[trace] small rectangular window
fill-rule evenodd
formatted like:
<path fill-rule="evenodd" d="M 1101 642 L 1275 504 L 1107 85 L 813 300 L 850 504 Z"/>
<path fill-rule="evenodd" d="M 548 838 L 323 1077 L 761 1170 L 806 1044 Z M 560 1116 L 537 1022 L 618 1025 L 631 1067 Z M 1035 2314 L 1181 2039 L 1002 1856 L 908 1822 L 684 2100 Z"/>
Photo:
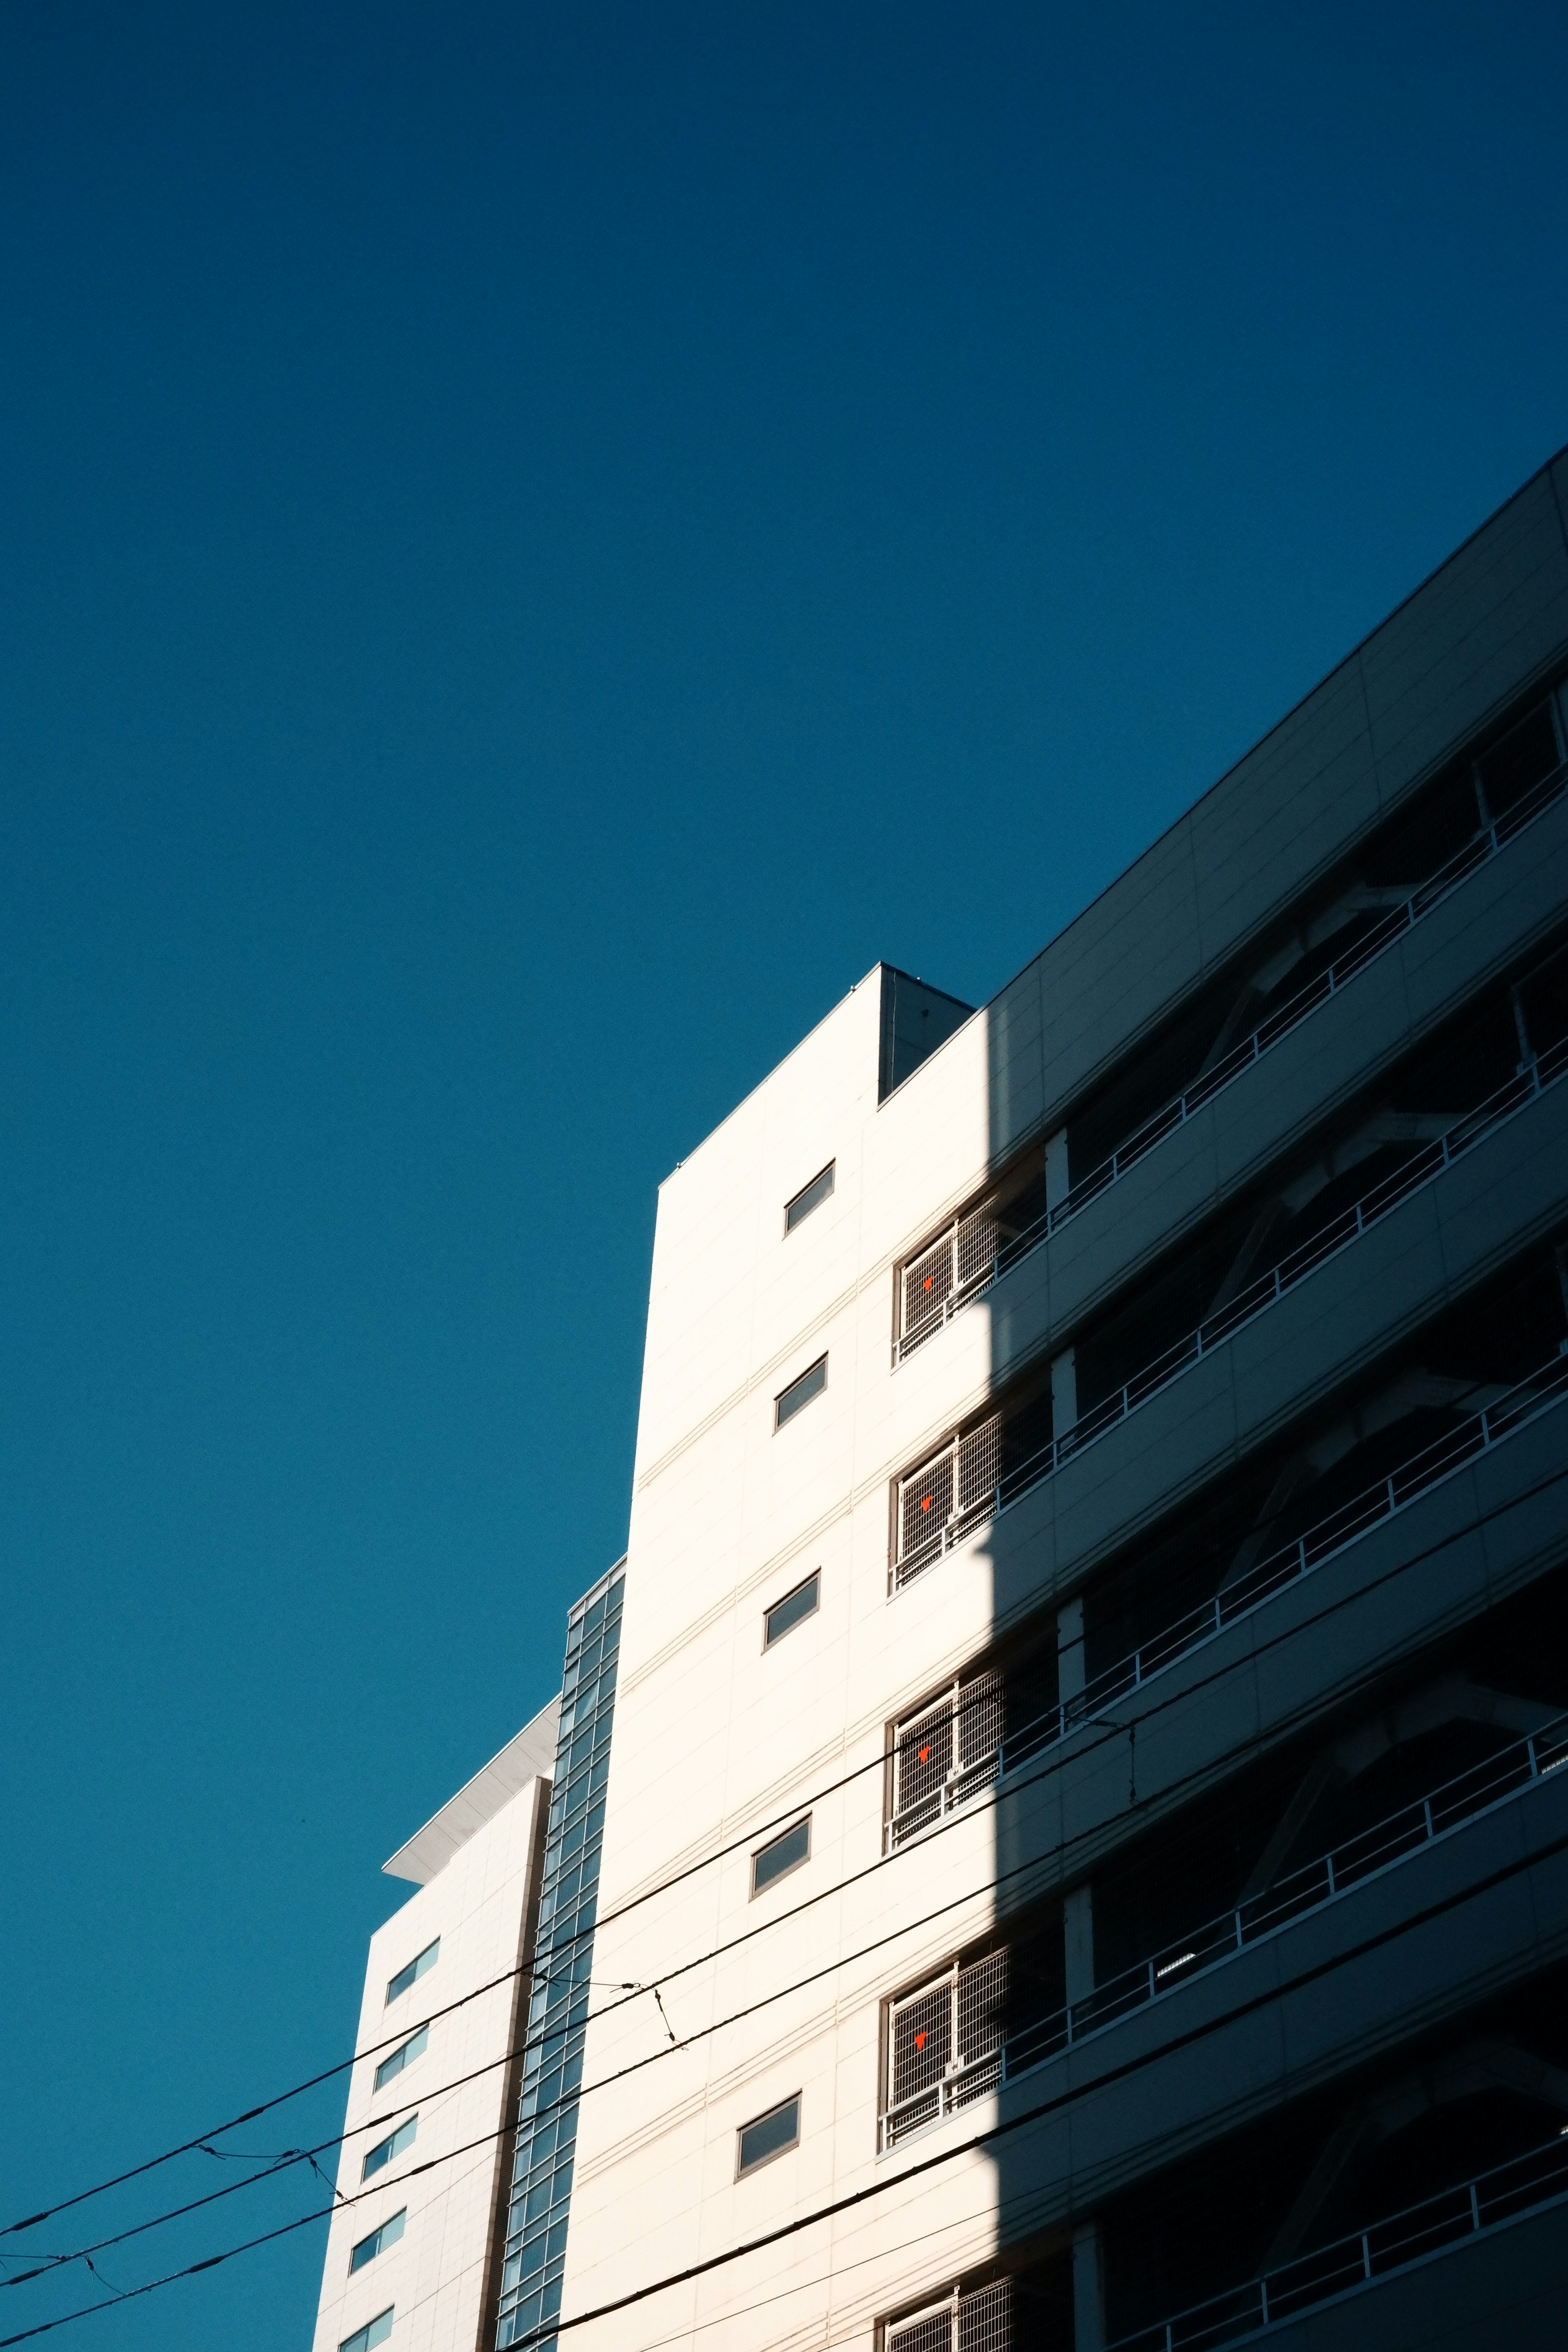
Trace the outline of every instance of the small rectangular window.
<path fill-rule="evenodd" d="M 363 2268 L 386 2248 L 400 2240 L 404 2233 L 406 2213 L 405 2207 L 392 2215 L 374 2231 L 356 2243 L 352 2249 L 349 2268 L 351 2275 Z"/>
<path fill-rule="evenodd" d="M 825 1390 L 827 1374 L 827 1355 L 824 1354 L 775 1398 L 775 1429 L 779 1428 Z"/>
<path fill-rule="evenodd" d="M 836 1161 L 831 1161 L 787 1203 L 784 1212 L 786 1234 L 794 1230 L 818 1206 L 834 1193 Z"/>
<path fill-rule="evenodd" d="M 390 1979 L 387 1986 L 384 2005 L 388 2005 L 406 1991 L 435 1965 L 439 1954 L 440 1941 L 438 1937 Z"/>
<path fill-rule="evenodd" d="M 362 2180 L 368 2179 L 404 2152 L 416 2138 L 417 2115 L 404 2123 L 366 2152 L 362 2167 Z"/>
<path fill-rule="evenodd" d="M 349 2337 L 342 2340 L 338 2352 L 374 2352 L 374 2348 L 386 2342 L 392 2332 L 395 2306 L 389 2306 Z"/>
<path fill-rule="evenodd" d="M 376 2066 L 374 2077 L 374 2086 L 377 2091 L 399 2074 L 423 2053 L 427 2044 L 429 2028 L 424 2025 L 402 2045 L 394 2051 Z"/>
<path fill-rule="evenodd" d="M 754 1896 L 781 1877 L 805 1863 L 809 1858 L 811 1816 L 807 1814 L 792 1827 L 754 1852 L 752 1860 L 752 1890 Z"/>
<path fill-rule="evenodd" d="M 742 2177 L 799 2143 L 801 2098 L 798 2093 L 739 2130 L 736 2177 Z"/>
<path fill-rule="evenodd" d="M 812 1574 L 766 1611 L 764 1616 L 764 1649 L 772 1645 L 796 1624 L 816 1612 L 819 1604 L 820 1570 Z"/>

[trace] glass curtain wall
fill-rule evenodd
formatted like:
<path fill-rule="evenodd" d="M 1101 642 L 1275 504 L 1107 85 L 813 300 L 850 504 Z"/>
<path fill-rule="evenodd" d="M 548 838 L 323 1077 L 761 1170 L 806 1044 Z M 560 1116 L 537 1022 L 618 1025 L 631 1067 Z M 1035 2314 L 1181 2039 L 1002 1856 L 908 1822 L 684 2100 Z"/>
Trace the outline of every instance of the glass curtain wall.
<path fill-rule="evenodd" d="M 533 1989 L 530 2004 L 497 2335 L 498 2352 L 551 2324 L 559 2315 L 585 2030 L 624 1586 L 624 1561 L 599 1581 L 569 1613 L 559 1736 L 542 1882 Z M 556 2344 L 552 2335 L 540 2341 L 540 2352 Z"/>

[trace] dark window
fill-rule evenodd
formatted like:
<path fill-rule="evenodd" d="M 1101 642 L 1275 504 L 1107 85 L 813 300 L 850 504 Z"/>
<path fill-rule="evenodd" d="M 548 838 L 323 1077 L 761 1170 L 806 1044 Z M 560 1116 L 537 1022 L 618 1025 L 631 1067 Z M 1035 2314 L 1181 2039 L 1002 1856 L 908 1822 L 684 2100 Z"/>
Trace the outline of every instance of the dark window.
<path fill-rule="evenodd" d="M 424 2052 L 428 2041 L 428 2025 L 420 2028 L 402 2045 L 392 2053 L 376 2066 L 374 2077 L 374 2086 L 377 2091 L 394 2078 Z"/>
<path fill-rule="evenodd" d="M 795 1229 L 812 1212 L 833 1193 L 835 1187 L 835 1162 L 831 1161 L 786 1204 L 784 1213 L 786 1234 Z"/>
<path fill-rule="evenodd" d="M 816 1612 L 819 1603 L 820 1571 L 815 1572 L 765 1612 L 764 1623 L 764 1648 L 771 1645 L 804 1619 Z"/>
<path fill-rule="evenodd" d="M 387 2005 L 407 1990 L 435 1965 L 438 1957 L 440 1941 L 438 1937 L 389 1980 L 384 2001 Z"/>
<path fill-rule="evenodd" d="M 778 1879 L 804 1863 L 810 1856 L 810 1814 L 753 1853 L 752 1870 L 752 1894 L 759 1894 Z"/>
<path fill-rule="evenodd" d="M 827 1376 L 827 1358 L 826 1353 L 775 1398 L 775 1428 L 781 1427 L 825 1389 Z"/>
<path fill-rule="evenodd" d="M 398 2210 L 374 2231 L 356 2243 L 352 2250 L 349 2268 L 351 2275 L 363 2267 L 385 2248 L 400 2240 L 404 2233 L 406 2208 Z"/>
<path fill-rule="evenodd" d="M 797 2145 L 800 2137 L 800 2094 L 796 2094 L 772 2110 L 742 2128 L 738 2135 L 737 2179 L 760 2167 L 775 2156 Z"/>
<path fill-rule="evenodd" d="M 412 2145 L 416 2136 L 417 2116 L 410 2118 L 366 2152 L 362 2165 L 362 2179 L 368 2179 Z"/>
<path fill-rule="evenodd" d="M 339 2352 L 374 2352 L 374 2348 L 384 2343 L 391 2335 L 395 2306 L 388 2306 L 385 2310 L 340 2344 Z"/>

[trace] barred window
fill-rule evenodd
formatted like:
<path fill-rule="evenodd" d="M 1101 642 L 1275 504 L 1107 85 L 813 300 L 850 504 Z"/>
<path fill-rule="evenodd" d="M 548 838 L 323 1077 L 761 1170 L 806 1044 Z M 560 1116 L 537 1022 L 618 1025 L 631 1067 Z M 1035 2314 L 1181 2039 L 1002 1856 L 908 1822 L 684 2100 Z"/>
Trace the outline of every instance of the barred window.
<path fill-rule="evenodd" d="M 1010 2352 L 1015 2340 L 1013 2324 L 1014 2282 L 1004 2278 L 966 2294 L 955 2288 L 945 2297 L 886 2326 L 883 2337 L 885 2352 Z"/>
<path fill-rule="evenodd" d="M 889 1844 L 895 1847 L 999 1778 L 1005 1709 L 1005 1685 L 995 1671 L 984 1671 L 966 1682 L 960 1680 L 892 1727 Z"/>

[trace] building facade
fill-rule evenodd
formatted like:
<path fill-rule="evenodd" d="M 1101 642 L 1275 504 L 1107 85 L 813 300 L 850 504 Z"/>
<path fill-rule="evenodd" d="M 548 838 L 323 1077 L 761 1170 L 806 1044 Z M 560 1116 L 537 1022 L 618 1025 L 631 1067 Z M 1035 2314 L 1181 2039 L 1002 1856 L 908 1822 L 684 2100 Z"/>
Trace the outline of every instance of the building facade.
<path fill-rule="evenodd" d="M 879 967 L 662 1186 L 655 1246 L 594 1969 L 560 2311 L 582 2352 L 854 2345 L 896 2352 L 1225 2343 L 1268 2327 L 1317 2346 L 1560 2343 L 1568 2261 L 1568 465 L 1539 476 L 996 999 L 977 1012 Z"/>
<path fill-rule="evenodd" d="M 558 1739 L 558 1703 L 553 1700 L 383 1866 L 389 1875 L 413 1882 L 418 1891 L 372 1937 L 355 2050 L 363 2053 L 351 2074 L 313 2352 L 371 2352 L 383 2342 L 428 2352 L 473 2351 L 493 2337 L 504 2199 L 521 2080 L 515 2053 L 527 2011 Z"/>
<path fill-rule="evenodd" d="M 383 1866 L 420 1889 L 372 1937 L 312 2352 L 369 2352 L 394 2341 L 409 2352 L 496 2352 L 558 2313 L 592 1969 L 599 1858 L 612 1734 L 625 1561 L 604 1574 L 569 1612 L 562 1692 Z"/>
<path fill-rule="evenodd" d="M 1568 2294 L 1568 457 L 1527 487 L 996 998 L 980 1010 L 879 965 L 660 1188 L 627 1557 L 574 1612 L 552 1798 L 529 1801 L 541 1896 L 489 2182 L 449 2261 L 484 2285 L 437 2333 L 388 2289 L 394 2346 L 891 2352 L 1167 2352 L 1277 2333 L 1304 2347 L 1557 2346 Z M 429 1939 L 422 1912 L 467 1845 L 377 1938 L 361 2042 L 381 2037 L 387 1980 Z M 373 2315 L 340 2285 L 316 2341 L 332 2352 Z"/>

